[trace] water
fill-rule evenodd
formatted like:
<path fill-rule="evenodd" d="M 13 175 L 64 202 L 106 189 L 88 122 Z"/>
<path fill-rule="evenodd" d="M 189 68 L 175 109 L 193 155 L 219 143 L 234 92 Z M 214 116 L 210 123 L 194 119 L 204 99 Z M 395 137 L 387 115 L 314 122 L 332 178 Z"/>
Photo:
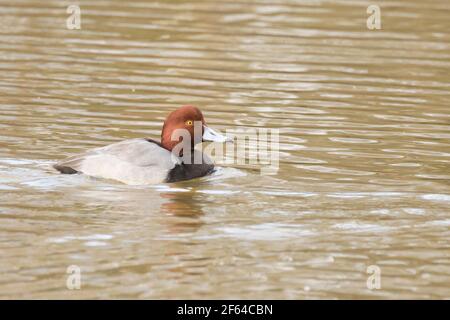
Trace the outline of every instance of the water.
<path fill-rule="evenodd" d="M 82 30 L 66 30 L 68 1 L 0 0 L 0 298 L 450 298 L 450 187 L 450 106 L 450 5 L 448 1 L 381 1 L 382 30 L 367 30 L 367 1 L 160 1 L 80 1 Z M 277 175 L 263 176 L 253 167 L 223 164 L 214 175 L 181 183 L 134 187 L 82 176 L 62 176 L 51 170 L 51 164 L 69 155 L 120 140 L 138 137 L 159 138 L 162 122 L 168 112 L 185 103 L 200 106 L 210 126 L 221 130 L 247 127 L 280 129 L 280 167 Z M 81 267 L 82 290 L 66 289 L 67 269 L 71 264 Z M 366 284 L 370 264 L 381 269 L 381 290 L 369 290 Z"/>

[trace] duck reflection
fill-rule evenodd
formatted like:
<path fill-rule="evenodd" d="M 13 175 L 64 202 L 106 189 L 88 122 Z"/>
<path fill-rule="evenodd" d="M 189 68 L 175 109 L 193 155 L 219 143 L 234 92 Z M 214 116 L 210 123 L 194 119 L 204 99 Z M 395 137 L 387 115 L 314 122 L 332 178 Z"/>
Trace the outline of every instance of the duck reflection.
<path fill-rule="evenodd" d="M 191 192 L 176 192 L 160 193 L 161 197 L 166 200 L 161 206 L 161 212 L 169 216 L 167 220 L 169 232 L 173 233 L 188 232 L 196 232 L 204 223 L 201 218 L 204 214 L 203 210 L 198 204 L 197 196 Z"/>

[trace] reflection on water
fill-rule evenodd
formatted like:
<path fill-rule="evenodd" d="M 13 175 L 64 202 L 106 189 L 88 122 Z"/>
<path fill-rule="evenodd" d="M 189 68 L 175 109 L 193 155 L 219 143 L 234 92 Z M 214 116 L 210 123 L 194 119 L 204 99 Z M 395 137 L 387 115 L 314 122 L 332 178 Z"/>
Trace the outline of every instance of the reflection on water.
<path fill-rule="evenodd" d="M 1 1 L 0 54 L 0 251 L 0 298 L 355 298 L 448 298 L 450 294 L 449 206 L 450 118 L 449 110 L 450 66 L 450 6 L 447 0 L 382 2 L 382 30 L 369 31 L 366 27 L 366 1 L 187 1 L 81 1 L 82 30 L 65 29 L 67 1 Z M 52 162 L 83 150 L 123 139 L 141 137 L 158 138 L 166 113 L 187 103 L 201 106 L 210 125 L 221 130 L 247 128 L 280 128 L 280 169 L 277 175 L 263 176 L 251 167 L 228 165 L 220 168 L 211 176 L 175 184 L 136 187 L 80 176 L 57 175 L 51 168 Z M 65 288 L 68 265 L 79 265 L 82 272 L 82 290 L 72 291 Z M 382 290 L 369 290 L 366 286 L 368 265 L 378 265 L 382 272 Z"/>

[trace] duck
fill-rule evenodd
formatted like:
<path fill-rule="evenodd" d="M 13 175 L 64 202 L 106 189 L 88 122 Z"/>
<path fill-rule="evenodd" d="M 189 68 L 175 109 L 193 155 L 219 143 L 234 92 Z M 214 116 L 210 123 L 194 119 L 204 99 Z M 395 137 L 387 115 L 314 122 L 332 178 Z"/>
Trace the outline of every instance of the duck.
<path fill-rule="evenodd" d="M 105 146 L 92 149 L 80 154 L 68 157 L 52 166 L 62 174 L 82 174 L 93 177 L 118 181 L 130 185 L 141 185 L 176 182 L 205 176 L 214 172 L 214 162 L 205 154 L 193 147 L 204 141 L 218 142 L 222 143 L 234 141 L 232 139 L 219 133 L 208 126 L 200 109 L 194 106 L 187 105 L 179 108 L 168 115 L 163 124 L 160 141 L 147 138 L 135 138 L 122 141 Z"/>

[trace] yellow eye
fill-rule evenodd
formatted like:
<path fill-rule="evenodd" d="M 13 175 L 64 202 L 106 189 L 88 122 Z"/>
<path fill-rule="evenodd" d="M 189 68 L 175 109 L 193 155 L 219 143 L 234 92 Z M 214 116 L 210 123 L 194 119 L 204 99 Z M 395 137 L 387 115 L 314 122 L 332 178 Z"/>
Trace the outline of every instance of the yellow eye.
<path fill-rule="evenodd" d="M 187 120 L 185 123 L 186 125 L 191 126 L 193 125 L 193 121 L 191 120 Z"/>

